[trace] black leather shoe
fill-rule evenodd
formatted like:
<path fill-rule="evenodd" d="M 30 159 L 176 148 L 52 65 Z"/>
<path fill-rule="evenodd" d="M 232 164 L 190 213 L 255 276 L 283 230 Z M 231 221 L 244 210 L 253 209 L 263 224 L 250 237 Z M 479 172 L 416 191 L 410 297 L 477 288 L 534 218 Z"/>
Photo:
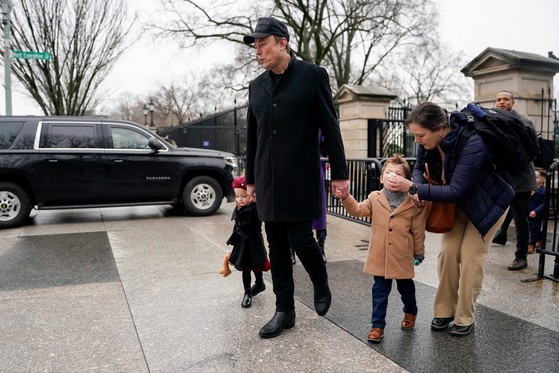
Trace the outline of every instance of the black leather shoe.
<path fill-rule="evenodd" d="M 252 299 L 252 295 L 251 290 L 246 290 L 241 305 L 242 308 L 247 308 L 251 307 Z"/>
<path fill-rule="evenodd" d="M 260 282 L 262 283 L 255 283 L 251 288 L 251 292 L 252 296 L 255 296 L 266 289 L 264 282 Z"/>
<path fill-rule="evenodd" d="M 507 241 L 507 237 L 504 235 L 498 234 L 493 238 L 492 243 L 500 244 L 501 245 L 505 245 Z"/>
<path fill-rule="evenodd" d="M 296 263 L 296 258 L 294 250 L 291 250 L 291 259 L 292 265 L 295 265 Z"/>
<path fill-rule="evenodd" d="M 472 325 L 462 326 L 454 324 L 451 328 L 450 330 L 450 334 L 456 336 L 464 336 L 469 334 L 473 331 L 474 327 L 474 323 L 470 324 Z"/>
<path fill-rule="evenodd" d="M 431 323 L 431 328 L 434 330 L 443 330 L 447 328 L 450 323 L 454 320 L 454 317 L 448 317 L 444 318 L 434 318 Z"/>
<path fill-rule="evenodd" d="M 295 324 L 295 311 L 287 312 L 282 312 L 276 311 L 272 319 L 259 330 L 259 336 L 263 338 L 271 338 L 279 336 L 283 331 L 283 330 L 292 328 Z"/>
<path fill-rule="evenodd" d="M 313 284 L 314 290 L 314 305 L 316 313 L 320 316 L 324 316 L 328 311 L 331 304 L 332 297 L 330 289 L 327 281 L 322 285 L 318 286 Z"/>
<path fill-rule="evenodd" d="M 515 259 L 508 267 L 507 269 L 513 271 L 521 270 L 527 267 L 527 260 L 525 259 Z"/>

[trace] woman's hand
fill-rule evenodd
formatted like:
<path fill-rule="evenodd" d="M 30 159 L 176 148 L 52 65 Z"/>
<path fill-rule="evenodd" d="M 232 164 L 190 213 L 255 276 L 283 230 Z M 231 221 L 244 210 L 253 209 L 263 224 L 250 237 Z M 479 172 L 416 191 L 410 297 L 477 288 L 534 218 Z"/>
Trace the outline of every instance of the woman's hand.
<path fill-rule="evenodd" d="M 388 187 L 387 190 L 394 192 L 408 192 L 413 183 L 412 181 L 403 177 L 396 175 L 391 177 L 385 178 L 387 177 L 383 178 L 383 184 Z"/>
<path fill-rule="evenodd" d="M 412 198 L 415 204 L 419 209 L 419 207 L 423 207 L 425 206 L 425 202 L 424 200 L 420 200 L 418 194 L 416 194 L 412 196 Z"/>

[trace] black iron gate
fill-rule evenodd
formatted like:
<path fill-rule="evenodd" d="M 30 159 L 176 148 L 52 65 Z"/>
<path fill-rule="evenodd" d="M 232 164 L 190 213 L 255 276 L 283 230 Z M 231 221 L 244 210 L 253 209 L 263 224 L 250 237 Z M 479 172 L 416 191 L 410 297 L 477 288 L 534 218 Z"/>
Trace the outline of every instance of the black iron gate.
<path fill-rule="evenodd" d="M 548 214 L 547 218 L 543 221 L 541 233 L 542 241 L 541 247 L 537 251 L 539 254 L 538 270 L 536 278 L 524 280 L 526 282 L 546 278 L 554 281 L 559 282 L 559 238 L 558 234 L 559 230 L 559 200 L 557 196 L 559 185 L 559 175 L 558 171 L 559 167 L 559 162 L 554 162 L 550 167 L 546 179 L 546 187 L 545 210 Z M 552 274 L 544 275 L 546 256 L 550 256 L 554 257 L 554 265 Z"/>

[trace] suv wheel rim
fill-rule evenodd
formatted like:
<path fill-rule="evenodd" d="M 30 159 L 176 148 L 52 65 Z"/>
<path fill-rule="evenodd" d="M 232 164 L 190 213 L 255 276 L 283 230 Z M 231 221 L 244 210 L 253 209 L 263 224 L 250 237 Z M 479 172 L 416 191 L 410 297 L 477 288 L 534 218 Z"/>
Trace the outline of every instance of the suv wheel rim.
<path fill-rule="evenodd" d="M 216 193 L 212 186 L 208 184 L 203 183 L 197 185 L 192 191 L 190 195 L 190 199 L 192 203 L 197 209 L 204 210 L 212 207 L 215 202 L 216 198 Z"/>
<path fill-rule="evenodd" d="M 8 221 L 12 220 L 17 217 L 18 214 L 21 207 L 21 203 L 18 197 L 14 193 L 4 191 L 0 191 L 0 221 Z"/>

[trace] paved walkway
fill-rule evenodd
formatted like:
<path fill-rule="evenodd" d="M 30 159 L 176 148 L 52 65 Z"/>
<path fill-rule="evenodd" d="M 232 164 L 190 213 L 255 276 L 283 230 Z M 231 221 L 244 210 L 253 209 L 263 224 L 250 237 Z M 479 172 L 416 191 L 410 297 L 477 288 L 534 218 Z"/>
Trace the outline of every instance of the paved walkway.
<path fill-rule="evenodd" d="M 538 255 L 529 256 L 529 268 L 515 273 L 505 269 L 514 257 L 514 243 L 492 247 L 485 265 L 486 276 L 478 303 L 475 333 L 459 339 L 445 332 L 432 332 L 429 327 L 437 278 L 436 265 L 439 236 L 428 234 L 426 260 L 417 268 L 416 281 L 419 309 L 418 322 L 414 331 L 400 331 L 401 305 L 395 289 L 390 299 L 385 339 L 379 344 L 369 345 L 365 340 L 369 329 L 371 278 L 361 273 L 366 251 L 369 227 L 330 216 L 326 247 L 330 279 L 334 300 L 327 317 L 318 317 L 312 308 L 312 285 L 300 264 L 295 265 L 297 326 L 274 339 L 264 340 L 258 337 L 258 330 L 274 313 L 274 299 L 269 273 L 264 276 L 268 289 L 254 298 L 252 309 L 241 309 L 242 283 L 239 271 L 224 279 L 216 273 L 228 248 L 224 244 L 232 228 L 230 217 L 233 204 L 224 204 L 218 214 L 205 218 L 177 216 L 169 207 L 124 208 L 39 212 L 26 227 L 0 232 L 0 372 L 324 372 L 559 372 L 559 284 L 549 280 L 525 283 L 519 281 L 534 276 Z M 546 273 L 551 273 L 552 261 L 548 256 Z"/>

